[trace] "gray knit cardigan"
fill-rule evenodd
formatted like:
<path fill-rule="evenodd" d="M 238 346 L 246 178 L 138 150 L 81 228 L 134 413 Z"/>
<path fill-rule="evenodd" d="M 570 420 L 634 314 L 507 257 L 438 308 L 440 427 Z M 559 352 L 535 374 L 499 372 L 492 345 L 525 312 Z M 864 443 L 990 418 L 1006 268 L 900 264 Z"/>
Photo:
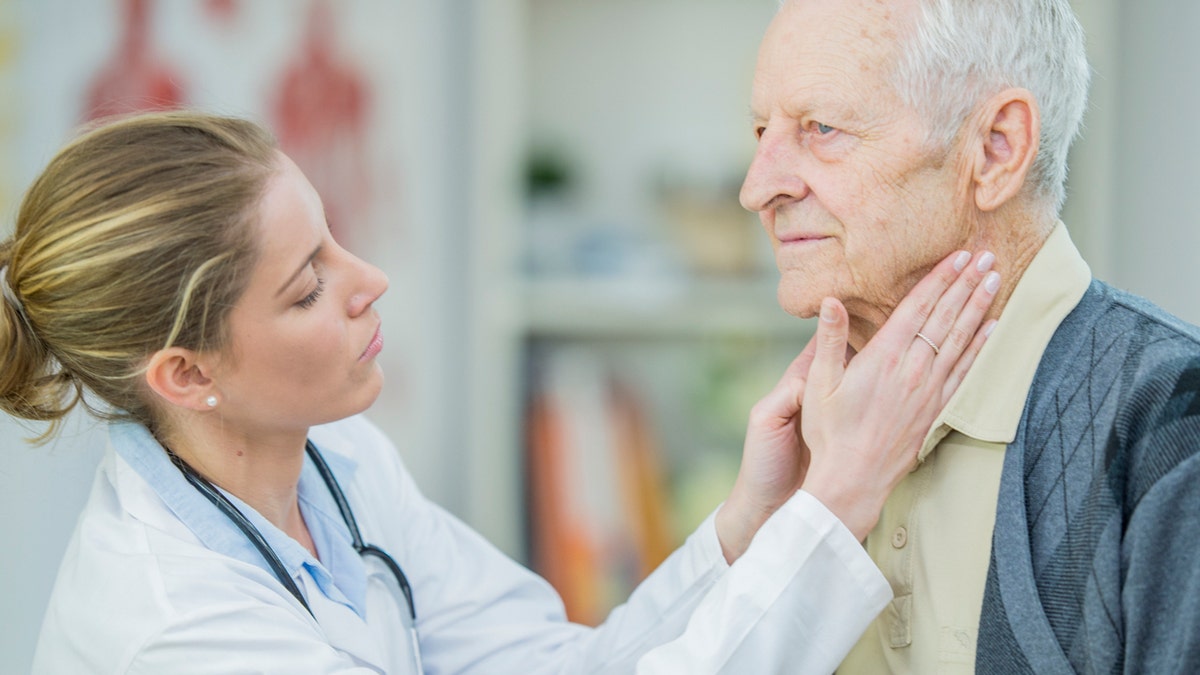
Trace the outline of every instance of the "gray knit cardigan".
<path fill-rule="evenodd" d="M 1094 280 L 1081 301 L 1059 327 L 1043 355 L 1014 441 L 1010 444 L 1003 465 L 991 555 L 981 616 L 976 663 L 977 673 L 1200 673 L 1200 331 L 1141 299 Z"/>

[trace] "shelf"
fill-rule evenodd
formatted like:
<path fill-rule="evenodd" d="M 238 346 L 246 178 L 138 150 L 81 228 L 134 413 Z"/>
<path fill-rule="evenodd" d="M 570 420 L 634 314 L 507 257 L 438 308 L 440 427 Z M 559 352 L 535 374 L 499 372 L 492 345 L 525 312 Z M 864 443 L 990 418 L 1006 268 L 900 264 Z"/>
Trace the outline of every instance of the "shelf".
<path fill-rule="evenodd" d="M 523 298 L 524 334 L 537 338 L 675 339 L 750 335 L 786 338 L 804 338 L 812 333 L 812 322 L 790 316 L 777 305 L 775 279 L 701 280 L 684 279 L 624 280 L 554 279 L 550 280 L 527 280 L 520 285 L 519 292 Z"/>
<path fill-rule="evenodd" d="M 460 515 L 502 550 L 521 559 L 529 552 L 528 435 L 528 402 L 543 357 L 577 349 L 582 363 L 594 356 L 600 384 L 612 377 L 634 382 L 650 428 L 672 430 L 660 437 L 671 473 L 694 462 L 700 448 L 739 449 L 749 406 L 769 388 L 816 326 L 788 315 L 777 305 L 773 269 L 753 278 L 711 277 L 699 280 L 669 274 L 712 262 L 703 252 L 721 248 L 707 237 L 713 222 L 678 207 L 679 194 L 721 197 L 744 222 L 753 247 L 766 248 L 749 214 L 738 213 L 730 185 L 740 181 L 755 149 L 745 121 L 745 97 L 763 30 L 777 10 L 777 0 L 648 3 L 599 0 L 496 0 L 473 4 L 467 100 L 468 136 L 474 140 L 467 178 L 468 319 L 464 372 L 468 372 L 464 506 Z M 531 150 L 553 149 L 571 170 L 561 205 L 550 200 L 533 209 L 525 183 Z M 604 243 L 622 247 L 628 264 L 596 267 L 594 258 L 572 256 L 595 242 L 565 242 L 569 235 L 612 230 L 633 236 Z M 614 271 L 612 277 L 558 277 L 601 268 Z M 558 215 L 565 222 L 537 230 Z M 686 14 L 687 30 L 677 30 Z"/>

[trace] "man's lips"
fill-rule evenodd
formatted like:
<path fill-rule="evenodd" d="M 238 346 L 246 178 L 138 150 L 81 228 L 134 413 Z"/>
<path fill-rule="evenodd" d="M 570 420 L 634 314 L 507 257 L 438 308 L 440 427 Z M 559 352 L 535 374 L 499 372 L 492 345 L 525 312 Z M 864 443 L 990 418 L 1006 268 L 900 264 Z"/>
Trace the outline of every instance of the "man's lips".
<path fill-rule="evenodd" d="M 777 239 L 781 245 L 794 244 L 800 244 L 814 242 L 829 239 L 827 235 L 802 233 L 793 233 L 791 234 L 777 235 Z"/>

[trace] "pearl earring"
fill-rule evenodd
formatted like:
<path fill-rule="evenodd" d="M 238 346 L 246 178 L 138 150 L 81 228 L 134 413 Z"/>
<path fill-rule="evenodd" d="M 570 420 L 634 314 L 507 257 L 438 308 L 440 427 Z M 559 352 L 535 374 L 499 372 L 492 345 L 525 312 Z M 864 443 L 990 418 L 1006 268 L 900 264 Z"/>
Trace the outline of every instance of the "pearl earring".
<path fill-rule="evenodd" d="M 206 398 L 205 402 L 209 408 L 214 408 L 218 405 L 218 400 L 216 396 L 211 395 Z"/>

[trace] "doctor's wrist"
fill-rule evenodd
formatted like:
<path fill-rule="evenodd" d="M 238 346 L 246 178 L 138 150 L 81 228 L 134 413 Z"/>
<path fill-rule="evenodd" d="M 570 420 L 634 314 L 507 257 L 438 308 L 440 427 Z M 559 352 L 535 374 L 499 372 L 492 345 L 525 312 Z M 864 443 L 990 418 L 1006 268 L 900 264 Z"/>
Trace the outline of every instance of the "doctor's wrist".
<path fill-rule="evenodd" d="M 736 488 L 733 494 L 721 505 L 713 518 L 719 543 L 726 562 L 731 565 L 746 551 L 758 530 L 769 518 L 774 510 L 739 499 Z"/>
<path fill-rule="evenodd" d="M 860 542 L 864 541 L 869 533 L 873 530 L 879 519 L 887 493 L 881 498 L 867 491 L 848 486 L 841 490 L 835 481 L 806 480 L 801 489 L 813 496 L 841 521 Z"/>

